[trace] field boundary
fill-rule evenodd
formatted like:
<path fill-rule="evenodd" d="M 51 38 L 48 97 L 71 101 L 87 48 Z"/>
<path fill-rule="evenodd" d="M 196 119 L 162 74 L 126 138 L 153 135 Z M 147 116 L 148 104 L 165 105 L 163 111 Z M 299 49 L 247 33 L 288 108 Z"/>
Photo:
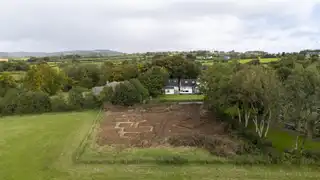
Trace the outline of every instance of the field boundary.
<path fill-rule="evenodd" d="M 103 110 L 103 108 L 101 108 L 98 113 L 96 117 L 93 121 L 90 128 L 84 137 L 80 142 L 78 146 L 74 151 L 72 154 L 72 161 L 75 163 L 79 163 L 80 161 L 80 159 L 86 148 L 88 144 L 89 140 L 92 136 L 92 135 L 103 116 L 100 115 L 104 114 L 101 112 L 105 112 Z"/>

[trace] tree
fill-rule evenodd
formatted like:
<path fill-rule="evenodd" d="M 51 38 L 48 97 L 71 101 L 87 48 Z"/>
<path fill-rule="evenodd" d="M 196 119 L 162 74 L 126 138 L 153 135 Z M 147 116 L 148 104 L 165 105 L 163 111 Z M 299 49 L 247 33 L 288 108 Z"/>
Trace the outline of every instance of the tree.
<path fill-rule="evenodd" d="M 140 103 L 141 99 L 140 93 L 138 91 L 129 81 L 125 81 L 125 82 L 119 84 L 115 87 L 114 94 L 111 99 L 112 104 L 126 106 L 131 106 L 137 103 Z"/>
<path fill-rule="evenodd" d="M 266 137 L 272 120 L 276 120 L 278 116 L 280 89 L 281 86 L 276 76 L 274 71 L 259 66 L 245 65 L 240 66 L 237 64 L 224 64 L 220 63 L 214 65 L 205 72 L 201 78 L 201 82 L 205 86 L 201 88 L 206 97 L 206 101 L 215 109 L 221 111 L 238 118 L 238 122 L 245 127 L 247 127 L 250 121 L 255 125 L 256 131 L 261 138 Z"/>
<path fill-rule="evenodd" d="M 149 98 L 149 94 L 148 90 L 144 87 L 138 79 L 130 79 L 129 82 L 136 88 L 139 93 L 141 97 L 141 98 L 140 102 L 142 103 L 143 102 Z"/>
<path fill-rule="evenodd" d="M 144 73 L 140 75 L 138 79 L 149 92 L 149 94 L 153 97 L 155 97 L 162 94 L 162 90 L 169 76 L 168 71 L 167 73 L 166 69 L 156 66 L 153 67 Z"/>
<path fill-rule="evenodd" d="M 287 93 L 286 99 L 286 103 L 291 105 L 292 108 L 288 109 L 290 116 L 290 121 L 293 121 L 296 125 L 296 129 L 301 130 L 305 133 L 305 138 L 308 137 L 312 139 L 314 126 L 319 123 L 319 118 L 317 110 L 319 106 L 320 96 L 320 75 L 316 64 L 312 64 L 307 67 L 304 67 L 300 64 L 295 64 L 295 66 L 292 73 L 285 82 L 286 91 Z"/>
<path fill-rule="evenodd" d="M 53 95 L 55 94 L 62 89 L 66 79 L 65 74 L 61 71 L 55 69 L 51 67 L 47 64 L 39 64 L 35 66 L 34 66 L 27 72 L 24 80 L 24 84 L 27 89 L 33 91 L 42 91 L 48 93 L 49 95 Z"/>
<path fill-rule="evenodd" d="M 175 78 L 179 79 L 184 78 L 195 78 L 198 76 L 200 72 L 200 68 L 195 62 L 189 61 L 185 59 L 181 56 L 170 56 L 163 58 L 154 60 L 152 63 L 153 66 L 158 66 L 163 67 L 167 69 L 170 76 L 170 78 Z"/>
<path fill-rule="evenodd" d="M 3 97 L 8 90 L 14 88 L 18 87 L 17 86 L 16 82 L 15 81 L 13 76 L 12 76 L 8 73 L 2 73 L 0 76 L 0 97 Z"/>

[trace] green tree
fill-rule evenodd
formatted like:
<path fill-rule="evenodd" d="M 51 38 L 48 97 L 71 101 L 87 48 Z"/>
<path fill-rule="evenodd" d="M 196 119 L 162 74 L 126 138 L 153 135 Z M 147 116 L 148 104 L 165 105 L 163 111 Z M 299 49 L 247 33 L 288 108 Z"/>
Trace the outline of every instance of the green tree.
<path fill-rule="evenodd" d="M 169 75 L 166 69 L 156 66 L 155 66 L 151 68 L 144 73 L 139 76 L 139 80 L 148 91 L 151 96 L 154 97 L 161 95 L 163 90 L 162 90 L 165 85 L 165 84 L 168 79 Z"/>
<path fill-rule="evenodd" d="M 141 99 L 141 96 L 137 89 L 128 81 L 126 81 L 124 82 L 119 84 L 115 87 L 114 94 L 111 99 L 112 104 L 120 105 L 125 106 L 131 106 L 137 103 L 140 103 Z"/>
<path fill-rule="evenodd" d="M 307 67 L 304 67 L 300 64 L 295 64 L 295 66 L 292 73 L 285 82 L 286 92 L 286 104 L 290 104 L 292 107 L 287 109 L 290 115 L 289 117 L 289 121 L 293 121 L 296 125 L 296 129 L 301 131 L 301 130 L 305 132 L 305 138 L 307 137 L 312 138 L 314 130 L 314 126 L 319 123 L 319 118 L 317 110 L 319 106 L 320 98 L 320 75 L 316 64 L 312 64 Z"/>
<path fill-rule="evenodd" d="M 140 102 L 142 103 L 143 102 L 149 98 L 149 94 L 148 90 L 144 87 L 138 79 L 130 79 L 129 82 L 136 88 L 139 93 L 141 98 Z"/>
<path fill-rule="evenodd" d="M 66 78 L 64 73 L 51 67 L 47 64 L 38 64 L 38 65 L 31 67 L 31 69 L 27 72 L 24 80 L 24 84 L 27 89 L 33 91 L 42 91 L 48 93 L 49 95 L 53 95 L 60 91 L 65 83 Z"/>
<path fill-rule="evenodd" d="M 16 82 L 15 81 L 13 76 L 12 76 L 8 73 L 3 73 L 1 74 L 0 75 L 0 97 L 3 97 L 8 90 L 14 88 L 18 87 L 17 86 Z"/>

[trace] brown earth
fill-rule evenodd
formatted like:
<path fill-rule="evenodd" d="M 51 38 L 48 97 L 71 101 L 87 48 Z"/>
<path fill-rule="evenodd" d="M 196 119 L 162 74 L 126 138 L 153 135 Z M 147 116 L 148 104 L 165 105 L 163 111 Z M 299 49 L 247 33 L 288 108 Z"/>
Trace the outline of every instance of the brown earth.
<path fill-rule="evenodd" d="M 223 125 L 215 121 L 214 116 L 202 109 L 202 105 L 197 104 L 181 105 L 175 104 L 163 104 L 159 105 L 147 105 L 130 108 L 126 108 L 113 106 L 106 107 L 105 119 L 101 124 L 101 132 L 99 133 L 98 144 L 103 145 L 123 145 L 130 146 L 147 147 L 161 145 L 170 137 L 180 135 L 186 135 L 199 134 L 207 136 L 218 135 L 224 136 L 225 134 Z"/>

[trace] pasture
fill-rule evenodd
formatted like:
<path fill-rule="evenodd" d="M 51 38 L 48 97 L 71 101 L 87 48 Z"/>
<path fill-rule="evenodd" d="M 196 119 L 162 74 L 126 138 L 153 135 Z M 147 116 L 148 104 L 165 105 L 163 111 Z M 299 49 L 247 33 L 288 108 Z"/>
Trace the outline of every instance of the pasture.
<path fill-rule="evenodd" d="M 306 167 L 266 166 L 237 166 L 225 163 L 213 165 L 190 164 L 186 165 L 154 164 L 133 164 L 129 165 L 122 162 L 110 165 L 100 164 L 92 164 L 76 163 L 72 161 L 74 153 L 88 133 L 97 117 L 98 112 L 94 111 L 86 111 L 88 112 L 53 113 L 38 115 L 18 116 L 4 117 L 0 119 L 0 180 L 45 180 L 49 179 L 62 180 L 86 180 L 125 179 L 170 179 L 174 180 L 191 179 L 219 179 L 223 180 L 232 179 L 268 179 L 297 180 L 306 179 L 315 180 L 320 178 L 318 170 Z M 197 153 L 192 151 L 190 156 L 197 157 Z M 146 154 L 150 151 L 146 148 L 144 152 L 140 151 L 140 155 L 142 153 Z M 153 153 L 159 153 L 159 150 L 153 150 Z M 204 153 L 200 152 L 198 154 L 203 157 Z M 176 152 L 173 148 L 172 152 Z"/>
<path fill-rule="evenodd" d="M 272 62 L 279 61 L 279 58 L 260 58 L 260 63 L 268 63 Z M 214 60 L 200 60 L 199 62 L 203 65 L 209 66 L 213 64 Z M 251 59 L 240 59 L 239 62 L 243 64 L 247 63 L 253 60 Z M 232 62 L 232 60 L 231 60 L 227 62 Z"/>

